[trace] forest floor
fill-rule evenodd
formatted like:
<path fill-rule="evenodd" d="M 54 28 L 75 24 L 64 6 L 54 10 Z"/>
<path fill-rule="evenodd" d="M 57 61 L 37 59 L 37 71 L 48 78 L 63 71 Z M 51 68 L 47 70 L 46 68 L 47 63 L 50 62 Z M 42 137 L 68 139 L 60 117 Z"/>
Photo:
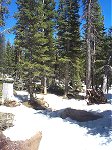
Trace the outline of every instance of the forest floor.
<path fill-rule="evenodd" d="M 4 112 L 13 113 L 15 116 L 14 122 L 14 126 L 3 131 L 3 134 L 7 137 L 8 137 L 13 141 L 20 140 L 24 140 L 28 139 L 38 131 L 42 131 L 42 138 L 40 143 L 39 150 L 73 150 L 76 148 L 79 150 L 110 150 L 112 147 L 112 104 L 110 103 L 106 104 L 102 104 L 87 105 L 85 100 L 80 100 L 70 99 L 68 100 L 58 96 L 52 94 L 48 94 L 46 95 L 37 95 L 39 98 L 44 97 L 44 99 L 49 105 L 50 109 L 44 110 L 37 110 L 24 106 L 21 102 L 21 105 L 16 107 L 11 107 L 13 108 L 0 105 L 0 112 Z M 90 121 L 80 122 L 69 118 L 63 119 L 60 116 L 60 112 L 62 112 L 65 108 L 69 108 L 67 107 L 72 108 L 78 110 L 85 110 L 88 112 L 92 112 L 95 114 L 99 114 L 103 117 L 96 120 Z M 18 91 L 17 93 L 21 99 L 21 101 L 22 101 L 26 100 L 27 96 L 27 92 Z M 110 100 L 112 97 L 112 91 L 110 91 L 110 96 Z"/>

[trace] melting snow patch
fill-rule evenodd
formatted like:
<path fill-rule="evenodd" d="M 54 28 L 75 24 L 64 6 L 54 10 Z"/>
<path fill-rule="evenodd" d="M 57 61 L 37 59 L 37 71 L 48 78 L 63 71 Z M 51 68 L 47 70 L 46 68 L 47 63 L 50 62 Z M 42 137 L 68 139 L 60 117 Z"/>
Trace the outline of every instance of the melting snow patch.
<path fill-rule="evenodd" d="M 52 109 L 58 111 L 65 108 L 70 107 L 74 109 L 79 109 L 89 111 L 96 113 L 99 113 L 104 117 L 93 121 L 81 122 L 80 122 L 70 119 L 71 118 L 61 119 L 55 112 L 55 111 L 46 110 L 38 111 L 31 108 L 28 108 L 22 105 L 18 106 L 14 108 L 9 108 L 4 106 L 0 106 L 0 111 L 3 112 L 9 112 L 14 114 L 15 115 L 14 126 L 4 131 L 4 135 L 14 141 L 17 140 L 24 140 L 29 138 L 33 135 L 38 131 L 42 131 L 42 141 L 41 139 L 39 150 L 74 150 L 75 147 L 79 150 L 110 150 L 112 146 L 112 106 L 111 104 L 107 104 L 95 105 L 87 106 L 85 101 L 84 100 L 80 101 L 77 101 L 73 99 L 69 100 L 64 100 L 60 97 L 59 97 L 55 95 L 49 94 L 44 96 L 44 100 L 46 100 L 49 104 Z"/>

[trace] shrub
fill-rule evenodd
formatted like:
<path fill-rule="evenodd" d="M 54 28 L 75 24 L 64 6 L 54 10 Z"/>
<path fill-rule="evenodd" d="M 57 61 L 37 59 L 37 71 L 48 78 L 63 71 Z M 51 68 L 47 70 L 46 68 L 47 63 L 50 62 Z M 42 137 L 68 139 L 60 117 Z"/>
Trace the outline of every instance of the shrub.
<path fill-rule="evenodd" d="M 64 89 L 61 87 L 57 85 L 52 85 L 48 88 L 48 92 L 52 94 L 60 95 L 60 96 L 64 95 Z"/>

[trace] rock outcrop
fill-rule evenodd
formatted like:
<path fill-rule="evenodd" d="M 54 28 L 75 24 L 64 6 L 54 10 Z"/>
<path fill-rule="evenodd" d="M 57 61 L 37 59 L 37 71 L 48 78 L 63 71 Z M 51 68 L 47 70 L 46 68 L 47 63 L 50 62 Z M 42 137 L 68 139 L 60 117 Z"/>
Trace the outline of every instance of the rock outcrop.
<path fill-rule="evenodd" d="M 42 133 L 40 132 L 38 132 L 32 137 L 31 138 L 24 141 L 12 141 L 8 138 L 5 137 L 1 131 L 0 136 L 0 150 L 38 150 L 39 149 L 39 145 L 42 137 Z M 22 132 L 21 130 L 20 132 Z"/>
<path fill-rule="evenodd" d="M 73 120 L 79 121 L 82 122 L 95 120 L 100 118 L 103 117 L 98 114 L 95 114 L 91 112 L 89 112 L 82 110 L 78 110 L 70 108 L 67 108 L 63 110 L 60 115 L 61 118 L 64 119 L 68 117 L 72 119 Z"/>

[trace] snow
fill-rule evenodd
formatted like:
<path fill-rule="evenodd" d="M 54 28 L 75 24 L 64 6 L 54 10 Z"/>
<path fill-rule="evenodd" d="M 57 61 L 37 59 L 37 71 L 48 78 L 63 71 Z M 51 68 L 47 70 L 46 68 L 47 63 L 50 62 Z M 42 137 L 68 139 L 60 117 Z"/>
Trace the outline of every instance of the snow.
<path fill-rule="evenodd" d="M 13 108 L 2 106 L 0 106 L 0 112 L 9 112 L 14 114 L 15 115 L 14 126 L 4 131 L 4 135 L 14 141 L 17 140 L 23 140 L 28 139 L 33 136 L 36 132 L 41 131 L 42 133 L 42 139 L 40 143 L 39 150 L 73 150 L 76 148 L 79 150 L 94 150 L 92 149 L 99 150 L 110 150 L 112 146 L 112 105 L 110 104 L 91 105 L 89 106 L 86 105 L 86 101 L 82 100 L 79 101 L 74 99 L 68 100 L 62 98 L 52 94 L 47 94 L 49 95 L 37 95 L 37 97 L 44 97 L 44 101 L 45 100 L 49 103 L 49 107 L 54 111 L 48 110 L 35 110 L 31 108 L 28 108 L 22 105 Z M 100 113 L 104 117 L 97 120 L 85 122 L 80 122 L 71 120 L 70 118 L 62 119 L 59 116 L 59 112 L 63 110 L 63 109 L 68 107 L 84 110 L 91 111 L 95 113 Z M 21 92 L 17 92 L 21 95 L 26 95 L 26 93 Z M 109 93 L 112 95 L 112 89 Z"/>

